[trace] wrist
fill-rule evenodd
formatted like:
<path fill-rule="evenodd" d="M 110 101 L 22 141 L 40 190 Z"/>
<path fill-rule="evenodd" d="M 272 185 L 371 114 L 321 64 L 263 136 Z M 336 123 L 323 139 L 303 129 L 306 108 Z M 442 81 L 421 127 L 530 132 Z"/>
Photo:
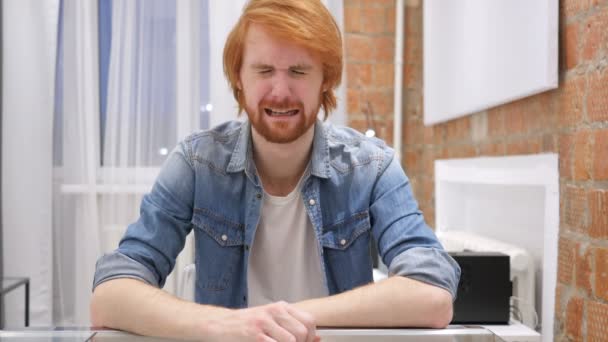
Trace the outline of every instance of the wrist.
<path fill-rule="evenodd" d="M 194 314 L 193 326 L 188 331 L 192 332 L 189 339 L 203 341 L 214 340 L 213 337 L 221 336 L 220 325 L 221 320 L 228 314 L 234 310 L 230 309 L 196 304 L 198 307 Z"/>

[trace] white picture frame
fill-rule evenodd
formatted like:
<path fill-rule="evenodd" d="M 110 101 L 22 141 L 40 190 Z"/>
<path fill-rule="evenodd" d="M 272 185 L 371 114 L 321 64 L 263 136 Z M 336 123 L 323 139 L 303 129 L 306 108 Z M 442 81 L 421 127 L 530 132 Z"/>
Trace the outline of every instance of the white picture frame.
<path fill-rule="evenodd" d="M 423 5 L 423 57 L 424 125 L 440 123 L 558 87 L 558 0 L 424 0 Z"/>

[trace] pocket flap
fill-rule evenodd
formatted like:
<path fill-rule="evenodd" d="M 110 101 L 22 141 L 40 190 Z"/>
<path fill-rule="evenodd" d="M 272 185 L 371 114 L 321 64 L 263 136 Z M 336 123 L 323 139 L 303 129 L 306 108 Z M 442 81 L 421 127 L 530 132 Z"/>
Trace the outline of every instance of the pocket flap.
<path fill-rule="evenodd" d="M 368 211 L 364 211 L 355 214 L 348 218 L 333 224 L 327 226 L 323 228 L 322 240 L 321 242 L 323 247 L 342 250 L 347 248 L 362 234 L 371 229 L 371 226 Z"/>
<path fill-rule="evenodd" d="M 206 209 L 195 208 L 193 213 L 192 224 L 199 229 L 205 232 L 217 242 L 220 246 L 238 246 L 244 244 L 244 225 L 229 220 L 219 214 Z"/>

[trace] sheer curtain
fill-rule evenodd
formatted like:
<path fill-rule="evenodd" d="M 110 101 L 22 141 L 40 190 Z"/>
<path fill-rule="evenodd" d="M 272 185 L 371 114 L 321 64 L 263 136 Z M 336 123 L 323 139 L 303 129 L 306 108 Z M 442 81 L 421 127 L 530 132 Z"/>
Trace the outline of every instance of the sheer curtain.
<path fill-rule="evenodd" d="M 97 21 L 97 5 L 94 1 L 63 0 L 62 5 L 58 70 L 59 86 L 56 93 L 57 109 L 55 116 L 56 120 L 55 155 L 55 181 L 53 201 L 54 259 L 54 323 L 59 325 L 80 324 L 88 324 L 89 320 L 88 302 L 95 262 L 100 253 L 100 238 L 97 187 L 99 156 L 99 91 Z"/>

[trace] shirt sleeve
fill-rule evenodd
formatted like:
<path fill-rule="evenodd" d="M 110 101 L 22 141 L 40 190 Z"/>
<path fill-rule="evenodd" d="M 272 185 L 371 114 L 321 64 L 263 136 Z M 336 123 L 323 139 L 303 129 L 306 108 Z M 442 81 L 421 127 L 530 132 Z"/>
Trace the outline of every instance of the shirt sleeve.
<path fill-rule="evenodd" d="M 150 193 L 146 194 L 142 200 L 139 219 L 128 227 L 126 232 L 120 242 L 117 250 L 101 257 L 97 263 L 93 283 L 93 288 L 105 281 L 118 278 L 130 278 L 139 279 L 154 286 L 162 287 L 168 275 L 174 267 L 177 256 L 184 246 L 186 237 L 192 229 L 192 220 L 194 189 L 194 172 L 184 146 L 188 141 L 180 144 L 169 156 L 163 165 Z"/>
<path fill-rule="evenodd" d="M 372 202 L 370 208 L 373 235 L 378 245 L 378 250 L 383 261 L 389 268 L 390 273 L 418 280 L 444 289 L 451 293 L 453 300 L 455 300 L 460 276 L 460 268 L 455 260 L 445 251 L 432 230 L 425 222 L 424 218 L 413 195 L 409 180 L 398 162 L 391 154 L 387 160 L 385 168 L 381 169 L 372 193 Z"/>

